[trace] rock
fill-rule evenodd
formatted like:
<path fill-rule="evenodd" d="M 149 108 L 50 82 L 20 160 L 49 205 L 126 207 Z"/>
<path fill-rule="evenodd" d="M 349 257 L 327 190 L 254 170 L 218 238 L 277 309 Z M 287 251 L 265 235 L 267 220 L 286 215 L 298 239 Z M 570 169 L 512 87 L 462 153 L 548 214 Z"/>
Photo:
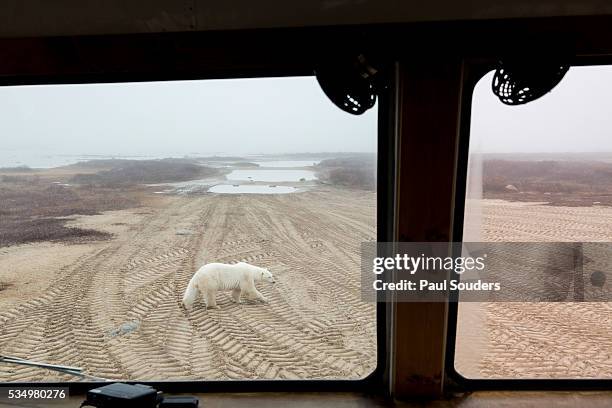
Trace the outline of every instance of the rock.
<path fill-rule="evenodd" d="M 518 188 L 517 188 L 513 185 L 510 184 L 505 186 L 505 189 L 510 191 L 517 192 L 519 191 Z"/>
<path fill-rule="evenodd" d="M 131 321 L 123 324 L 118 328 L 114 330 L 112 330 L 109 334 L 110 337 L 115 337 L 127 334 L 132 332 L 138 329 L 140 325 L 140 321 Z"/>

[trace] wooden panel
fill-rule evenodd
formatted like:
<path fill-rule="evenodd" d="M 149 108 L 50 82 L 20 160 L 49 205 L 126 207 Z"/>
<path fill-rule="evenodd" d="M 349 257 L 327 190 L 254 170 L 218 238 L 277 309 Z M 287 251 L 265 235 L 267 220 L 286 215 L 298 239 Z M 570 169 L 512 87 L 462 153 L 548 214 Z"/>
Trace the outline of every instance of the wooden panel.
<path fill-rule="evenodd" d="M 399 162 L 398 223 L 397 230 L 399 241 L 413 241 L 442 242 L 451 240 L 455 169 L 456 165 L 461 74 L 461 65 L 459 60 L 437 58 L 432 56 L 420 56 L 402 64 L 400 83 L 399 134 Z M 442 393 L 448 303 L 397 303 L 394 312 L 394 353 L 392 391 L 395 397 L 435 397 Z"/>
<path fill-rule="evenodd" d="M 416 1 L 378 0 L 344 1 L 318 0 L 263 0 L 256 2 L 249 0 L 116 0 L 94 1 L 72 0 L 3 0 L 0 11 L 0 37 L 61 36 L 141 33 L 239 29 L 297 27 L 320 26 L 343 24 L 367 24 L 514 18 L 601 15 L 612 14 L 612 3 L 599 0 L 550 0 L 543 5 L 532 0 L 442 0 Z"/>

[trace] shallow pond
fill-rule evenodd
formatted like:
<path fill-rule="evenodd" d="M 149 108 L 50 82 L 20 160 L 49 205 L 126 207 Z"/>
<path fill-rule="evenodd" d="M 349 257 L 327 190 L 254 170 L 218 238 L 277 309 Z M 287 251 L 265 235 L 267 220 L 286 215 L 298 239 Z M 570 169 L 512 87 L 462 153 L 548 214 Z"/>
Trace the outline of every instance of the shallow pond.
<path fill-rule="evenodd" d="M 296 187 L 286 186 L 255 185 L 229 185 L 219 184 L 208 189 L 208 192 L 212 193 L 235 194 L 285 194 L 297 191 Z"/>
<path fill-rule="evenodd" d="M 321 162 L 319 160 L 275 160 L 271 161 L 254 161 L 261 167 L 283 167 L 287 168 L 294 167 L 306 167 L 315 165 Z"/>
<path fill-rule="evenodd" d="M 280 170 L 271 169 L 273 170 L 251 169 L 242 169 L 238 170 L 234 170 L 226 176 L 228 180 L 249 181 L 278 182 L 294 182 L 302 180 L 312 180 L 316 179 L 314 172 L 309 170 Z"/>

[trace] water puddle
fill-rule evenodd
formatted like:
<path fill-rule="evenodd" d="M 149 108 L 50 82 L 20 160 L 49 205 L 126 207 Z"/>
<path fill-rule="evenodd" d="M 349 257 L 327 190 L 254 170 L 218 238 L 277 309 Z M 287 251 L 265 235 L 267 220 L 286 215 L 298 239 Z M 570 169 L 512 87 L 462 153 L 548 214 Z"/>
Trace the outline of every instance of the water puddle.
<path fill-rule="evenodd" d="M 313 180 L 316 178 L 314 172 L 309 170 L 282 170 L 244 169 L 234 170 L 226 176 L 228 180 L 247 181 L 278 182 L 292 182 Z"/>
<path fill-rule="evenodd" d="M 307 167 L 312 166 L 318 164 L 322 160 L 275 160 L 271 161 L 254 161 L 261 167 L 277 167 L 281 168 L 302 167 Z"/>
<path fill-rule="evenodd" d="M 208 189 L 208 192 L 212 193 L 235 194 L 284 194 L 296 192 L 297 188 L 289 186 L 254 185 L 229 185 L 219 184 Z"/>

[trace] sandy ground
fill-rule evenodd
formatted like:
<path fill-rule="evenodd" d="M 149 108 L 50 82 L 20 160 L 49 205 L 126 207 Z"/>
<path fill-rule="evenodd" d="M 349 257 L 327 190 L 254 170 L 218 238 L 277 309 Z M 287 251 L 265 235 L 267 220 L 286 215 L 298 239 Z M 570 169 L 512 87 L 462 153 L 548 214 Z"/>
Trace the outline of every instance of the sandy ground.
<path fill-rule="evenodd" d="M 456 349 L 455 367 L 462 375 L 473 378 L 612 378 L 612 303 L 524 303 L 514 302 L 510 303 L 460 303 Z M 466 227 L 475 242 L 479 240 L 474 231 L 480 231 L 480 241 L 557 241 L 612 242 L 612 207 L 559 207 L 542 205 L 537 203 L 514 203 L 498 200 L 470 200 L 467 207 L 483 214 L 481 224 L 474 218 Z"/>
<path fill-rule="evenodd" d="M 360 302 L 359 242 L 375 239 L 375 194 L 326 187 L 316 191 L 283 195 L 225 195 L 157 196 L 148 205 L 131 210 L 111 211 L 95 216 L 79 217 L 72 225 L 112 232 L 114 239 L 83 244 L 38 243 L 0 249 L 0 282 L 10 284 L 0 291 L 0 353 L 54 363 L 81 366 L 91 375 L 112 379 L 169 380 L 271 378 L 360 378 L 375 368 L 375 305 Z M 608 303 L 466 303 L 460 305 L 455 368 L 465 376 L 475 378 L 612 378 L 612 305 Z M 612 207 L 560 207 L 493 200 L 470 202 L 468 208 L 483 209 L 482 222 L 468 226 L 484 241 L 612 241 Z M 185 311 L 178 305 L 186 284 L 199 265 L 212 261 L 229 262 L 242 260 L 269 268 L 277 276 L 277 285 L 258 284 L 271 303 L 234 305 L 226 294 L 219 294 L 220 309 Z M 75 380 L 70 377 L 35 368 L 0 365 L 0 381 Z"/>
<path fill-rule="evenodd" d="M 362 241 L 375 239 L 375 194 L 324 187 L 315 191 L 282 195 L 209 195 L 156 197 L 149 205 L 132 210 L 110 211 L 97 216 L 79 217 L 72 225 L 112 232 L 114 239 L 74 245 L 42 243 L 0 249 L 0 281 L 10 284 L 0 292 L 0 353 L 39 361 L 83 367 L 88 374 L 111 379 L 168 380 L 229 379 L 305 379 L 360 378 L 370 373 L 376 365 L 375 305 L 360 301 L 359 246 Z M 186 313 L 179 303 L 189 278 L 200 265 L 209 262 L 231 262 L 241 260 L 271 269 L 278 284 L 258 284 L 258 288 L 270 301 L 268 305 L 256 303 L 233 304 L 228 294 L 218 294 L 220 309 L 205 311 L 200 306 Z M 76 379 L 37 368 L 0 364 L 0 381 L 29 381 L 72 380 Z"/>

